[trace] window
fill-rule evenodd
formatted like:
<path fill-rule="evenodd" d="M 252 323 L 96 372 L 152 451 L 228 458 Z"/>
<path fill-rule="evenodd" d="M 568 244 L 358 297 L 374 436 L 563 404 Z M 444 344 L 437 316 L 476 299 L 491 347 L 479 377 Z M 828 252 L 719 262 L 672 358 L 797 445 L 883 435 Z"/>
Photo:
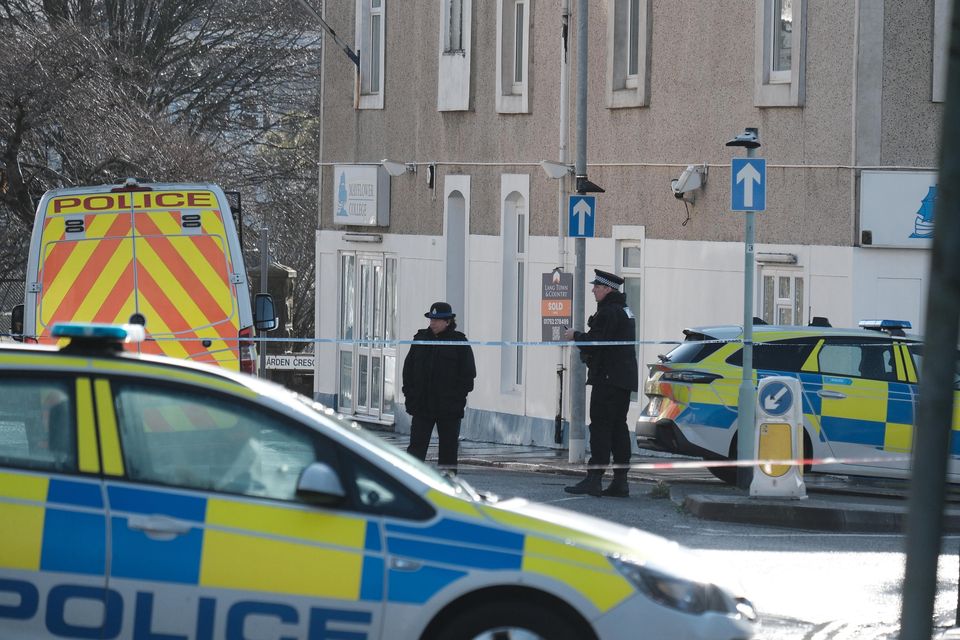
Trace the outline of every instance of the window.
<path fill-rule="evenodd" d="M 650 0 L 607 0 L 610 19 L 608 23 L 607 54 L 608 59 L 607 80 L 607 107 L 613 108 L 645 106 L 649 104 L 650 10 Z"/>
<path fill-rule="evenodd" d="M 642 272 L 641 245 L 640 241 L 621 241 L 618 243 L 619 249 L 619 256 L 617 271 L 624 279 L 623 291 L 626 297 L 628 307 L 633 314 L 635 325 L 637 344 L 635 348 L 638 364 L 644 362 L 640 342 L 641 331 L 639 310 L 641 302 L 642 282 L 641 276 Z M 638 390 L 632 390 L 631 401 L 638 401 Z"/>
<path fill-rule="evenodd" d="M 527 113 L 529 109 L 528 91 L 530 9 L 528 0 L 498 0 L 497 108 L 500 113 Z"/>
<path fill-rule="evenodd" d="M 951 16 L 953 3 L 949 0 L 935 0 L 934 6 L 932 84 L 932 102 L 944 102 L 946 95 L 948 51 L 948 46 L 950 35 Z"/>
<path fill-rule="evenodd" d="M 805 79 L 805 29 L 804 20 L 806 0 L 756 0 L 755 63 L 755 105 L 760 107 L 791 106 L 801 106 L 804 101 Z"/>
<path fill-rule="evenodd" d="M 289 501 L 295 499 L 297 481 L 304 468 L 318 458 L 312 434 L 263 409 L 206 393 L 174 388 L 163 388 L 153 384 L 124 383 L 115 387 L 115 406 L 127 473 L 132 480 L 169 484 L 192 489 L 220 491 Z"/>
<path fill-rule="evenodd" d="M 827 342 L 821 347 L 818 357 L 820 373 L 887 381 L 897 381 L 892 345 L 890 342 L 868 342 L 863 339 L 852 339 L 834 339 Z"/>
<path fill-rule="evenodd" d="M 793 339 L 754 343 L 752 367 L 756 370 L 767 370 L 789 372 L 800 372 L 817 341 L 815 338 Z M 743 354 L 741 348 L 726 359 L 727 363 L 739 367 L 743 365 Z"/>
<path fill-rule="evenodd" d="M 761 303 L 762 311 L 762 318 L 767 324 L 788 325 L 804 325 L 804 282 L 802 274 L 795 271 L 774 271 L 764 268 L 761 275 L 762 281 Z"/>
<path fill-rule="evenodd" d="M 444 11 L 445 15 L 444 24 L 444 53 L 462 53 L 464 50 L 464 38 L 463 34 L 464 22 L 463 10 L 464 8 L 464 0 L 444 0 Z"/>
<path fill-rule="evenodd" d="M 470 98 L 471 30 L 472 0 L 441 0 L 440 40 L 439 49 L 437 108 L 440 111 L 464 111 L 469 109 Z"/>
<path fill-rule="evenodd" d="M 383 79 L 385 32 L 385 0 L 357 0 L 357 11 L 356 38 L 361 59 L 360 76 L 360 93 L 359 108 L 373 108 L 382 109 L 384 105 L 383 95 L 384 77 Z"/>
<path fill-rule="evenodd" d="M 66 380 L 30 378 L 0 377 L 0 464 L 21 467 L 54 471 L 75 471 L 77 467 L 77 456 L 75 440 L 76 423 L 73 396 L 70 383 Z"/>
<path fill-rule="evenodd" d="M 525 312 L 528 248 L 528 205 L 529 175 L 501 175 L 502 203 L 501 219 L 502 239 L 502 307 L 501 330 L 502 339 L 507 342 L 520 342 L 524 340 L 526 316 Z M 524 350 L 519 346 L 501 348 L 501 390 L 514 391 L 522 386 L 524 373 Z"/>

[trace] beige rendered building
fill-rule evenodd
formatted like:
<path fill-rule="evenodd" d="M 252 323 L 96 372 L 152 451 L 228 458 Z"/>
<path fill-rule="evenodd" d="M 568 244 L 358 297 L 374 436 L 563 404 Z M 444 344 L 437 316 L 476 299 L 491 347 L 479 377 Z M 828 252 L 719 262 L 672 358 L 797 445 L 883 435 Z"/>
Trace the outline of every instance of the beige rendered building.
<path fill-rule="evenodd" d="M 589 0 L 587 174 L 606 191 L 597 195 L 592 238 L 586 239 L 586 267 L 619 272 L 638 322 L 639 356 L 643 364 L 670 349 L 686 326 L 743 322 L 744 214 L 731 211 L 731 159 L 745 154 L 724 144 L 747 127 L 757 127 L 766 164 L 766 210 L 756 214 L 754 315 L 779 324 L 806 324 L 816 315 L 847 327 L 866 317 L 906 318 L 922 331 L 936 180 L 948 18 L 946 0 Z M 359 419 L 407 426 L 400 381 L 403 355 L 432 301 L 448 300 L 474 346 L 479 374 L 462 428 L 466 438 L 553 445 L 558 401 L 558 367 L 568 365 L 569 349 L 545 343 L 544 277 L 558 268 L 574 273 L 573 240 L 566 238 L 573 176 L 549 177 L 540 162 L 572 163 L 576 153 L 576 0 L 341 0 L 325 8 L 326 21 L 360 52 L 359 80 L 353 62 L 330 42 L 325 48 L 320 219 L 317 234 L 317 361 L 315 397 Z M 569 380 L 564 380 L 563 417 L 569 417 Z M 633 418 L 644 405 L 642 392 L 630 410 Z M 587 285 L 586 314 L 595 308 Z"/>

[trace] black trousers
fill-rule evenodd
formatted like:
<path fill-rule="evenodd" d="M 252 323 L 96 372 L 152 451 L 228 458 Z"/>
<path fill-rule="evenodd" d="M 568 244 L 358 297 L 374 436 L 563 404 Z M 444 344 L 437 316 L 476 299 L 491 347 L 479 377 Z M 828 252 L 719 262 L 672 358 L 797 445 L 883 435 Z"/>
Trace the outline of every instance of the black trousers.
<path fill-rule="evenodd" d="M 629 464 L 632 452 L 629 433 L 626 418 L 629 407 L 631 393 L 630 389 L 624 389 L 607 385 L 593 385 L 590 403 L 590 444 L 591 450 L 590 465 L 607 466 L 610 462 L 611 452 L 614 464 Z"/>
<path fill-rule="evenodd" d="M 411 425 L 410 441 L 406 451 L 421 460 L 425 460 L 434 427 L 436 424 L 439 441 L 439 447 L 438 466 L 456 469 L 458 462 L 458 442 L 461 418 L 438 418 L 419 415 L 413 415 Z"/>

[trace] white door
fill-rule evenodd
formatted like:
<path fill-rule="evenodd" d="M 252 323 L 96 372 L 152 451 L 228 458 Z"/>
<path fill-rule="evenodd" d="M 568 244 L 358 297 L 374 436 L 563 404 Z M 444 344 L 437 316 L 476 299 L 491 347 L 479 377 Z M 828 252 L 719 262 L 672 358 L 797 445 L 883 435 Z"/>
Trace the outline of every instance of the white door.
<path fill-rule="evenodd" d="M 396 362 L 396 345 L 390 342 L 396 340 L 396 259 L 382 254 L 343 254 L 341 261 L 341 323 L 339 353 L 340 411 L 368 421 L 392 423 L 395 397 Z"/>

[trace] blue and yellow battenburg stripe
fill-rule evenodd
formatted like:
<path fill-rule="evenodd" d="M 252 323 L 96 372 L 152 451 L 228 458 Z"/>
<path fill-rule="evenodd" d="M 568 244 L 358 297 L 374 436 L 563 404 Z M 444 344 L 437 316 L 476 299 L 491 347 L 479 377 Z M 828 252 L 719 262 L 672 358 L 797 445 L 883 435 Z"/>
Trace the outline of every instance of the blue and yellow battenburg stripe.
<path fill-rule="evenodd" d="M 633 589 L 606 561 L 604 551 L 616 552 L 609 541 L 537 519 L 430 491 L 449 515 L 420 525 L 395 521 L 382 524 L 359 514 L 338 514 L 259 502 L 213 498 L 107 482 L 110 522 L 99 481 L 50 479 L 34 474 L 1 473 L 0 508 L 0 568 L 104 576 L 107 567 L 106 540 L 112 541 L 109 562 L 111 577 L 141 581 L 200 586 L 351 601 L 390 602 L 415 605 L 425 603 L 449 585 L 475 571 L 534 572 L 569 585 L 604 612 L 633 593 Z M 185 531 L 169 540 L 156 540 L 146 535 L 137 519 L 167 518 L 180 524 Z M 407 567 L 385 567 L 385 554 L 412 561 Z"/>

